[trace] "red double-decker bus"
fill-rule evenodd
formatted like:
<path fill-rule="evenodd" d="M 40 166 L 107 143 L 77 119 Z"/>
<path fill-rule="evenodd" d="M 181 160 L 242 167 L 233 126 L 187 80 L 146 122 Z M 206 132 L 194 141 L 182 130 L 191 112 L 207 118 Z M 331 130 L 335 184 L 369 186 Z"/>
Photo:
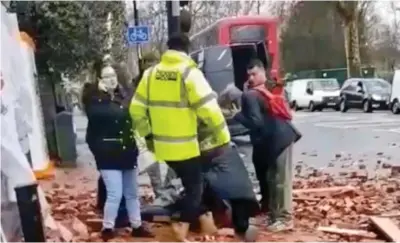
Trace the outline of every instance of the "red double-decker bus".
<path fill-rule="evenodd" d="M 279 49 L 277 27 L 279 22 L 275 19 L 258 16 L 241 16 L 239 17 L 228 17 L 219 20 L 207 28 L 197 33 L 190 37 L 193 47 L 197 50 L 217 45 L 230 45 L 234 44 L 263 42 L 265 43 L 268 56 L 270 72 L 270 77 L 279 84 L 282 82 L 279 76 L 280 65 L 279 60 Z"/>

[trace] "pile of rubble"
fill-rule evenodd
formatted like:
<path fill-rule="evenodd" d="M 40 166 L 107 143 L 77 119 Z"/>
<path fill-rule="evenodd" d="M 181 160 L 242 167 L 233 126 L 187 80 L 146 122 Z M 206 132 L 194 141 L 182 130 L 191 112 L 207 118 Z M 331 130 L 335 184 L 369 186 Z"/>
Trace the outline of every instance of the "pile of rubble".
<path fill-rule="evenodd" d="M 316 229 L 320 239 L 326 241 L 359 241 L 363 240 L 368 241 L 379 239 L 395 240 L 390 237 L 400 237 L 400 230 L 392 236 L 383 236 L 380 234 L 386 234 L 385 229 L 387 227 L 380 222 L 384 219 L 386 226 L 390 220 L 392 225 L 400 226 L 395 219 L 400 216 L 400 167 L 391 167 L 391 172 L 389 176 L 385 177 L 368 179 L 364 171 L 351 173 L 346 176 L 337 179 L 327 174 L 316 177 L 314 172 L 306 179 L 295 180 L 293 197 L 294 203 L 295 226 L 314 233 Z"/>
<path fill-rule="evenodd" d="M 295 228 L 292 233 L 274 234 L 267 232 L 261 232 L 260 241 L 366 241 L 371 242 L 400 241 L 400 227 L 398 219 L 400 219 L 400 166 L 390 168 L 391 172 L 388 176 L 377 178 L 367 178 L 364 173 L 350 173 L 336 178 L 330 175 L 315 171 L 305 178 L 296 178 L 294 182 L 293 199 Z M 47 191 L 47 198 L 52 206 L 52 212 L 60 231 L 47 230 L 48 241 L 91 242 L 101 241 L 99 233 L 101 226 L 101 217 L 96 210 L 96 191 L 82 191 L 75 195 L 69 193 L 65 185 L 60 186 L 53 182 L 53 189 Z M 233 236 L 232 229 L 217 237 L 204 237 L 200 238 L 193 236 L 196 241 L 238 241 Z M 129 229 L 120 229 L 114 242 L 123 242 L 135 240 L 129 236 Z M 168 231 L 164 226 L 153 223 L 152 227 L 158 237 L 151 241 L 162 241 L 162 235 Z M 143 188 L 145 193 L 143 200 L 148 201 L 149 188 Z"/>

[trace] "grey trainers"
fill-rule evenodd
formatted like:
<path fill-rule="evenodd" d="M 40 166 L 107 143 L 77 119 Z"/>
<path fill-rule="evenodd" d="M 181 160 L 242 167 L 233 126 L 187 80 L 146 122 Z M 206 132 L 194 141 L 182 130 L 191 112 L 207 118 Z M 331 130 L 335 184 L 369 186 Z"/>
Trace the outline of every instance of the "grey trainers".
<path fill-rule="evenodd" d="M 289 220 L 277 220 L 267 226 L 267 230 L 273 232 L 279 232 L 283 231 L 292 230 L 294 226 L 293 223 L 293 221 Z"/>

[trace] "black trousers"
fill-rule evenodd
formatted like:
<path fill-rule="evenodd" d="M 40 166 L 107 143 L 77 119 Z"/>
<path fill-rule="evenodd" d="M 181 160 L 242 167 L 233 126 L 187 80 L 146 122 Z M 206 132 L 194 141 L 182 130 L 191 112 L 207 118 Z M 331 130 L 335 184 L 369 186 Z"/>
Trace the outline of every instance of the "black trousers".
<path fill-rule="evenodd" d="M 252 206 L 248 200 L 237 199 L 235 200 L 230 200 L 231 207 L 232 213 L 232 222 L 235 232 L 240 235 L 240 234 L 244 234 L 247 230 L 249 226 L 249 221 L 251 216 L 251 212 L 250 209 Z"/>
<path fill-rule="evenodd" d="M 268 201 L 270 197 L 269 181 L 268 180 L 267 175 L 270 170 L 274 170 L 274 164 L 275 162 L 271 155 L 268 151 L 268 145 L 264 144 L 254 144 L 253 147 L 252 159 L 257 179 L 259 182 L 261 198 L 261 205 L 263 209 L 268 209 Z"/>
<path fill-rule="evenodd" d="M 236 233 L 239 234 L 244 234 L 247 230 L 249 226 L 249 221 L 252 214 L 252 208 L 254 208 L 254 202 L 246 199 L 236 199 L 224 200 L 215 193 L 210 187 L 206 185 L 203 196 L 203 202 L 210 208 L 212 212 L 217 213 L 223 211 L 225 212 L 228 208 L 225 202 L 229 203 L 230 208 L 230 212 L 231 222 Z"/>
<path fill-rule="evenodd" d="M 182 208 L 180 218 L 180 222 L 186 222 L 191 223 L 196 221 L 198 217 L 208 211 L 202 202 L 203 202 L 203 198 L 204 182 L 202 171 L 202 166 L 200 157 L 196 157 L 187 160 L 179 161 L 166 161 L 169 167 L 174 170 L 178 178 L 180 178 L 185 191 L 184 195 L 182 199 Z"/>

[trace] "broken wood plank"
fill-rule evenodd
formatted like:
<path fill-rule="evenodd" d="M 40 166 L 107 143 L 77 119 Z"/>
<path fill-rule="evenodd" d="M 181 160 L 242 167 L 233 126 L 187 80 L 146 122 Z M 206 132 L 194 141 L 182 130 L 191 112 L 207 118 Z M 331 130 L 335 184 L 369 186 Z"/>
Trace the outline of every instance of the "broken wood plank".
<path fill-rule="evenodd" d="M 73 238 L 73 236 L 72 232 L 65 227 L 61 222 L 56 222 L 57 226 L 58 229 L 62 239 L 65 242 L 71 242 Z"/>
<path fill-rule="evenodd" d="M 400 218 L 400 213 L 389 213 L 385 214 L 379 215 L 379 217 L 388 218 Z"/>
<path fill-rule="evenodd" d="M 336 186 L 338 187 L 333 187 L 317 188 L 301 189 L 297 189 L 293 190 L 294 195 L 295 194 L 312 193 L 331 193 L 343 191 L 348 191 L 355 190 L 357 189 L 351 186 Z"/>
<path fill-rule="evenodd" d="M 328 233 L 341 235 L 352 236 L 358 236 L 371 239 L 375 239 L 377 236 L 375 233 L 363 230 L 346 229 L 331 227 L 323 227 L 321 226 L 316 230 Z"/>
<path fill-rule="evenodd" d="M 400 242 L 400 230 L 398 226 L 389 218 L 385 218 L 376 216 L 371 216 L 370 219 L 372 223 L 386 238 L 392 242 Z"/>
<path fill-rule="evenodd" d="M 318 202 L 322 200 L 321 198 L 310 197 L 296 196 L 292 198 L 294 199 L 292 200 L 297 201 L 309 201 Z"/>

